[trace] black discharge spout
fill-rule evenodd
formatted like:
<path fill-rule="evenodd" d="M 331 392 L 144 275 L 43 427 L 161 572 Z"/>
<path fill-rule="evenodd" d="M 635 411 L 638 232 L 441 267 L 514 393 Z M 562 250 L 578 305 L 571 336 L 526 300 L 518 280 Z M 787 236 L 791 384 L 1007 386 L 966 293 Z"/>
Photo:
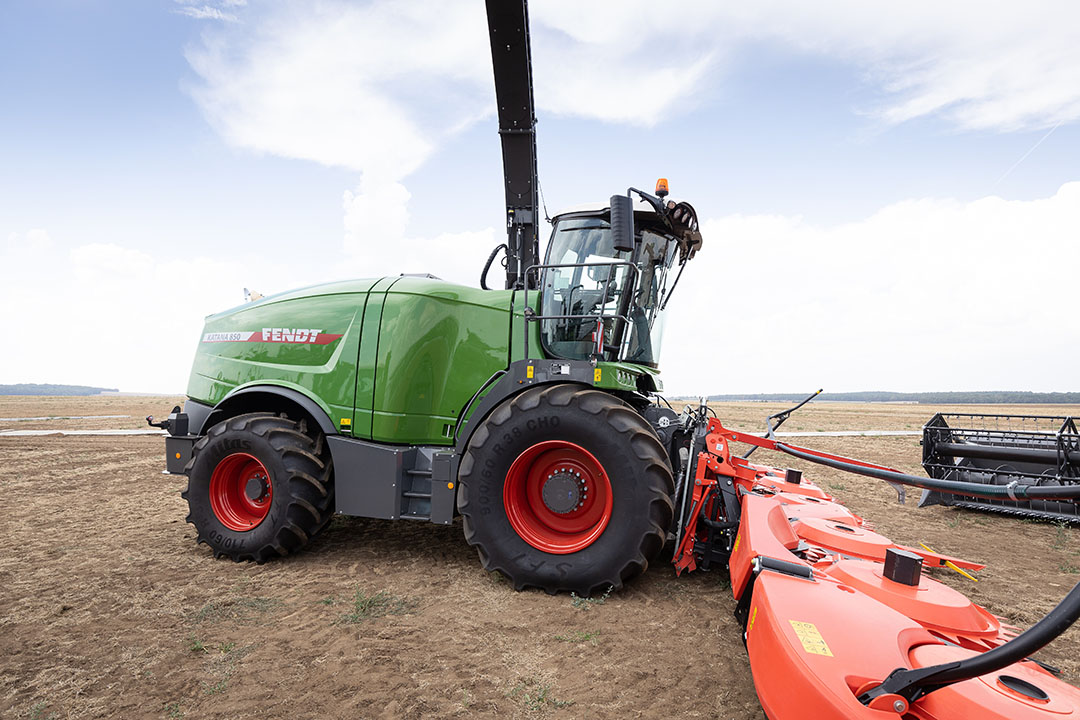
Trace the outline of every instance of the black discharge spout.
<path fill-rule="evenodd" d="M 526 0 L 486 0 L 489 35 L 493 63 L 499 130 L 502 149 L 507 231 L 506 289 L 524 289 L 529 281 L 525 270 L 539 262 L 538 219 L 538 183 L 536 133 L 527 4 Z"/>

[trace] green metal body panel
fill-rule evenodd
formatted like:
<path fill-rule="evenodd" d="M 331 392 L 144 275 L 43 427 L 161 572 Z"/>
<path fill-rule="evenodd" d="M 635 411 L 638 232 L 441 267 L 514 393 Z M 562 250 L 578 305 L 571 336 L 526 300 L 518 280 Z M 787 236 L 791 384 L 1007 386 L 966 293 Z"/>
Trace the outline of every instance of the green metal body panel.
<path fill-rule="evenodd" d="M 355 406 L 351 428 L 342 428 L 343 432 L 359 438 L 370 438 L 372 429 L 379 331 L 387 289 L 399 278 L 382 278 L 373 287 L 366 299 L 366 306 L 363 315 L 361 337 L 369 341 L 361 343 L 357 364 Z"/>
<path fill-rule="evenodd" d="M 458 417 L 473 394 L 492 374 L 508 365 L 510 334 L 510 291 L 484 291 L 435 280 L 406 277 L 396 282 L 386 294 L 382 312 L 377 355 L 371 439 L 385 442 L 421 442 L 427 444 L 451 444 Z"/>
<path fill-rule="evenodd" d="M 429 278 L 390 277 L 326 284 L 273 296 L 207 317 L 189 382 L 188 395 L 194 400 L 215 406 L 236 390 L 257 386 L 289 387 L 309 397 L 323 409 L 343 434 L 390 444 L 453 445 L 454 430 L 471 398 L 493 374 L 526 357 L 522 297 L 510 291 L 486 291 Z M 598 363 L 593 385 L 606 390 L 635 391 L 640 375 L 647 374 L 658 384 L 655 369 L 624 363 Z M 542 359 L 537 323 L 529 323 L 528 357 Z"/>
<path fill-rule="evenodd" d="M 596 365 L 600 372 L 599 377 L 594 379 L 594 385 L 601 389 L 626 391 L 631 392 L 638 389 L 638 378 L 644 375 L 652 378 L 654 384 L 659 385 L 658 371 L 649 367 L 620 362 L 601 362 Z"/>
<path fill-rule="evenodd" d="M 358 281 L 305 289 L 263 299 L 207 317 L 189 380 L 188 394 L 192 399 L 215 406 L 233 391 L 255 385 L 269 385 L 291 388 L 311 397 L 337 423 L 341 417 L 351 418 L 355 404 L 355 383 L 357 356 L 360 343 L 360 320 L 369 289 L 374 281 Z M 324 344 L 296 341 L 312 330 L 320 330 L 322 335 L 339 337 Z M 280 331 L 293 331 L 288 336 Z"/>

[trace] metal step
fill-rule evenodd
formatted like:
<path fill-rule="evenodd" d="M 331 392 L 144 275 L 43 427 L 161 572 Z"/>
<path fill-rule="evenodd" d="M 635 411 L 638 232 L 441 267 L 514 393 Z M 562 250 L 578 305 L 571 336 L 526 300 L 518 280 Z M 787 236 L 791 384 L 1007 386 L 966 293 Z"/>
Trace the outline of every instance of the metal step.
<path fill-rule="evenodd" d="M 401 514 L 398 519 L 407 520 L 422 521 L 426 522 L 430 521 L 430 515 L 408 514 Z"/>
<path fill-rule="evenodd" d="M 335 509 L 341 514 L 390 519 L 400 518 L 445 524 L 453 523 L 456 498 L 457 459 L 452 449 L 441 447 L 400 447 L 331 435 L 328 439 L 334 459 L 336 492 Z"/>

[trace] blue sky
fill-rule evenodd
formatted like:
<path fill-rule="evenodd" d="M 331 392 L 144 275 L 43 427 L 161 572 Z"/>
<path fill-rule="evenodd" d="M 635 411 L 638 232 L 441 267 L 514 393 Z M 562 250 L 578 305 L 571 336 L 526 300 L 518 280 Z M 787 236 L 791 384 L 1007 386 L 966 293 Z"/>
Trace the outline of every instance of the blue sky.
<path fill-rule="evenodd" d="M 821 3 L 810 16 L 803 2 L 653 4 L 533 0 L 532 14 L 541 180 L 551 211 L 668 177 L 674 194 L 693 202 L 703 220 L 706 243 L 673 300 L 662 365 L 673 392 L 1020 389 L 1077 390 L 1061 368 L 1080 348 L 1080 337 L 1064 308 L 1075 307 L 1075 271 L 1080 262 L 1080 16 L 1073 3 Z M 269 293 L 324 280 L 422 270 L 471 285 L 501 232 L 501 169 L 482 2 L 177 2 L 13 1 L 0 5 L 0 300 L 6 326 L 0 382 L 62 382 L 115 386 L 127 391 L 182 392 L 203 315 L 237 304 L 245 286 Z"/>

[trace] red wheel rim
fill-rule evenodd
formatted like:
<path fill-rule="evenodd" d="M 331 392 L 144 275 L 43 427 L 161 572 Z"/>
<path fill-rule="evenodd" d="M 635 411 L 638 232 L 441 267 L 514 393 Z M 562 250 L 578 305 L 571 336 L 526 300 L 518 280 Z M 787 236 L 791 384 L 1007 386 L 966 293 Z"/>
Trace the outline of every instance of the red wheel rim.
<path fill-rule="evenodd" d="M 564 441 L 547 441 L 536 444 L 519 455 L 509 469 L 504 486 L 504 507 L 510 524 L 520 537 L 533 547 L 552 554 L 569 554 L 589 547 L 604 531 L 611 517 L 613 501 L 610 481 L 602 466 L 592 454 L 576 444 Z"/>
<path fill-rule="evenodd" d="M 214 468 L 210 481 L 209 495 L 211 507 L 216 517 L 225 527 L 235 531 L 248 531 L 259 525 L 268 515 L 272 499 L 272 487 L 269 474 L 262 463 L 248 453 L 235 453 L 226 457 Z"/>

